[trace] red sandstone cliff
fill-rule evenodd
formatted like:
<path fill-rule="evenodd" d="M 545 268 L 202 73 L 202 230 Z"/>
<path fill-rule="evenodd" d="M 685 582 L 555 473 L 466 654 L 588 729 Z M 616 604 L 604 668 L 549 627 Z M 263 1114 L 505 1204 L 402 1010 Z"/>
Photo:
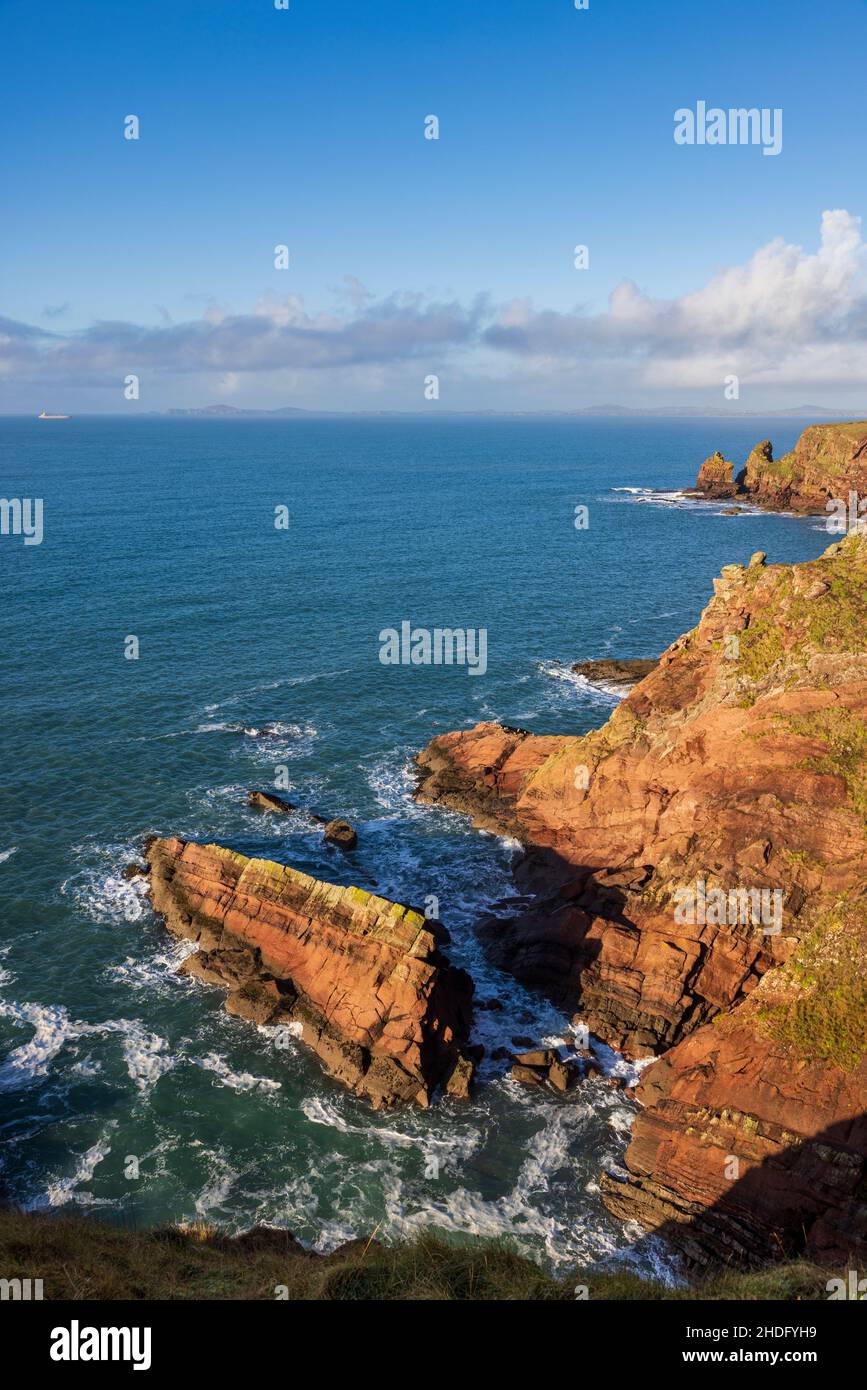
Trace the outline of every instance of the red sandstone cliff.
<path fill-rule="evenodd" d="M 438 949 L 446 933 L 414 910 L 355 888 L 326 884 L 289 867 L 243 856 L 216 845 L 201 845 L 177 839 L 155 839 L 147 846 L 152 901 L 172 931 L 197 942 L 200 950 L 186 961 L 187 972 L 228 989 L 227 1010 L 263 1025 L 295 1025 L 302 1040 L 316 1052 L 330 1073 L 379 1107 L 410 1099 L 426 1106 L 435 1087 L 456 1072 L 455 1090 L 460 1093 L 471 1065 L 461 1052 L 470 1031 L 472 984 L 465 972 L 450 965 Z"/>
<path fill-rule="evenodd" d="M 830 499 L 846 501 L 852 491 L 860 498 L 867 497 L 867 421 L 811 426 L 802 433 L 793 451 L 774 461 L 771 441 L 765 440 L 752 450 L 743 469 L 736 474 L 734 465 L 717 452 L 703 462 L 695 489 L 710 498 L 743 500 L 769 509 L 823 514 Z"/>
<path fill-rule="evenodd" d="M 601 729 L 579 738 L 535 736 L 489 724 L 436 738 L 419 758 L 420 796 L 470 812 L 477 824 L 517 835 L 530 850 L 523 877 L 542 893 L 533 912 L 486 928 L 496 958 L 525 981 L 575 1006 L 593 1032 L 637 1055 L 666 1053 L 645 1075 L 625 1183 L 604 1183 L 605 1200 L 618 1214 L 673 1233 L 694 1257 L 742 1258 L 770 1247 L 840 1249 L 867 1238 L 864 1112 L 867 1108 L 867 990 L 861 982 L 867 958 L 867 597 L 867 539 L 852 535 L 814 562 L 795 566 L 726 566 L 698 626 L 674 643 Z M 780 893 L 779 932 L 752 909 L 699 914 L 692 923 L 676 910 L 680 891 L 700 884 L 704 893 Z"/>

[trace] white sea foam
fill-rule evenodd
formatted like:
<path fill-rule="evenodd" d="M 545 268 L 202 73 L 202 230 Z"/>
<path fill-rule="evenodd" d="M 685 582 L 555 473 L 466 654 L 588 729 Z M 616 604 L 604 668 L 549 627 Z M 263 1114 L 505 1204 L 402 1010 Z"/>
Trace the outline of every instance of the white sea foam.
<path fill-rule="evenodd" d="M 425 1154 L 437 1155 L 443 1162 L 448 1154 L 453 1162 L 464 1161 L 478 1148 L 483 1136 L 479 1126 L 449 1129 L 447 1133 L 437 1135 L 421 1129 L 416 1114 L 411 1111 L 399 1117 L 405 1127 L 401 1130 L 392 1124 L 372 1122 L 362 1125 L 354 1124 L 343 1116 L 334 1102 L 315 1097 L 309 1097 L 302 1101 L 300 1108 L 307 1119 L 313 1123 L 329 1127 L 342 1134 L 359 1136 L 384 1147 L 388 1150 L 414 1148 Z"/>
<path fill-rule="evenodd" d="M 286 738 L 297 739 L 317 737 L 317 727 L 308 722 L 303 724 L 278 721 L 265 721 L 257 725 L 234 721 L 213 721 L 197 725 L 193 733 L 222 732 L 242 735 L 247 738 L 273 741 Z"/>
<path fill-rule="evenodd" d="M 592 683 L 582 674 L 555 660 L 549 660 L 536 663 L 537 670 L 543 675 L 564 682 L 582 696 L 610 704 L 618 704 L 625 693 L 622 686 L 618 688 L 601 681 Z"/>
<path fill-rule="evenodd" d="M 617 500 L 628 503 L 643 504 L 673 509 L 703 512 L 714 515 L 721 515 L 719 499 L 712 499 L 700 496 L 688 496 L 680 489 L 665 489 L 646 487 L 614 487 L 610 492 L 626 494 Z M 764 515 L 766 511 L 743 499 L 735 497 L 725 504 L 738 507 L 741 515 Z M 793 515 L 790 513 L 778 513 L 782 515 Z"/>
<path fill-rule="evenodd" d="M 129 1076 L 141 1094 L 149 1092 L 162 1076 L 176 1065 L 178 1059 L 169 1052 L 168 1043 L 164 1038 L 149 1032 L 138 1024 L 129 1024 L 122 1045 L 123 1056 Z"/>
<path fill-rule="evenodd" d="M 0 1090 L 14 1090 L 31 1084 L 34 1080 L 47 1074 L 50 1064 L 60 1053 L 68 1042 L 86 1033 L 98 1031 L 91 1026 L 70 1021 L 67 1010 L 61 1005 L 40 1005 L 29 1003 L 7 1003 L 0 1000 L 0 1016 L 10 1018 L 23 1025 L 30 1025 L 34 1030 L 31 1039 L 10 1052 L 0 1066 Z"/>
<path fill-rule="evenodd" d="M 93 1195 L 86 1191 L 78 1191 L 80 1184 L 90 1181 L 99 1165 L 111 1151 L 111 1135 L 116 1125 L 116 1121 L 110 1121 L 97 1141 L 83 1154 L 79 1156 L 74 1172 L 66 1177 L 59 1177 L 49 1182 L 43 1200 L 38 1204 L 59 1207 L 73 1202 L 83 1205 L 96 1205 Z"/>
<path fill-rule="evenodd" d="M 102 1072 L 102 1064 L 89 1056 L 72 1064 L 69 1069 L 70 1073 L 78 1077 L 86 1078 L 90 1078 L 99 1074 Z"/>
<path fill-rule="evenodd" d="M 225 709 L 233 708 L 266 691 L 270 691 L 285 687 L 303 686 L 349 673 L 351 668 L 344 668 L 339 670 L 319 672 L 299 676 L 283 678 L 259 683 L 220 701 L 209 703 L 202 707 L 202 713 L 213 714 Z"/>
<path fill-rule="evenodd" d="M 188 976 L 179 974 L 180 968 L 185 960 L 199 949 L 196 943 L 183 939 L 169 939 L 163 947 L 142 958 L 127 956 L 123 962 L 107 966 L 104 972 L 106 976 L 138 990 L 145 990 L 149 993 L 164 993 L 169 986 L 176 989 L 180 981 L 193 988 L 195 982 Z"/>
<path fill-rule="evenodd" d="M 16 977 L 11 970 L 7 970 L 4 966 L 0 965 L 0 988 L 14 981 Z M 12 948 L 10 944 L 0 949 L 0 960 L 4 960 L 10 955 Z"/>
<path fill-rule="evenodd" d="M 211 1167 L 210 1179 L 199 1195 L 193 1200 L 198 1217 L 203 1217 L 212 1212 L 222 1208 L 240 1174 L 228 1161 L 224 1152 L 207 1152 L 206 1157 Z"/>
<path fill-rule="evenodd" d="M 126 880 L 118 870 L 118 865 L 137 859 L 138 852 L 134 844 L 91 845 L 74 846 L 75 857 L 85 861 L 86 866 L 63 882 L 60 888 L 61 895 L 71 898 L 79 912 L 90 920 L 100 923 L 136 923 L 142 921 L 150 911 L 147 895 L 147 881 L 142 877 Z"/>
<path fill-rule="evenodd" d="M 253 1090 L 274 1091 L 281 1089 L 281 1083 L 267 1078 L 258 1077 L 246 1072 L 236 1072 L 229 1065 L 224 1056 L 211 1052 L 204 1057 L 189 1059 L 193 1064 L 214 1074 L 220 1082 L 233 1090 L 240 1092 Z"/>
<path fill-rule="evenodd" d="M 417 780 L 416 771 L 403 749 L 395 749 L 388 755 L 378 758 L 367 771 L 367 781 L 377 803 L 382 809 L 414 819 L 421 813 L 413 795 Z"/>
<path fill-rule="evenodd" d="M 149 1090 L 162 1074 L 175 1064 L 175 1059 L 168 1054 L 166 1041 L 149 1032 L 138 1020 L 117 1019 L 95 1024 L 70 1019 L 67 1009 L 60 1004 L 44 1005 L 0 1001 L 0 1014 L 34 1030 L 31 1039 L 11 1051 L 0 1065 L 0 1090 L 20 1089 L 47 1075 L 52 1064 L 67 1046 L 84 1037 L 120 1035 L 122 1042 L 122 1051 L 129 1075 L 141 1093 Z"/>

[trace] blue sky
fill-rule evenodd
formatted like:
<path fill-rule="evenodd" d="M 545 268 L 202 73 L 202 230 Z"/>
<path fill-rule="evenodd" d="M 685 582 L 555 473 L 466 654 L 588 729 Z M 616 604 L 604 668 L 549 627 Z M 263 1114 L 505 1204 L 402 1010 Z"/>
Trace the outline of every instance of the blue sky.
<path fill-rule="evenodd" d="M 443 408 L 573 408 L 615 399 L 631 405 L 717 401 L 727 369 L 739 374 L 743 409 L 810 401 L 846 406 L 865 402 L 863 253 L 856 219 L 865 213 L 866 124 L 857 66 L 867 38 L 867 3 L 737 0 L 724 6 L 601 0 L 578 12 L 572 0 L 291 1 L 286 12 L 266 0 L 149 0 L 145 3 L 0 0 L 4 214 L 0 314 L 11 323 L 0 346 L 0 408 L 119 409 L 125 373 L 141 375 L 140 410 L 224 400 L 238 405 L 417 409 L 425 374 L 439 374 Z M 768 158 L 756 146 L 680 147 L 673 140 L 673 113 L 702 99 L 710 105 L 783 108 L 783 150 Z M 608 298 L 626 280 L 636 287 L 621 313 L 612 322 Z M 825 259 L 817 258 L 823 212 L 849 214 L 831 225 Z M 571 251 L 579 241 L 590 248 L 590 270 L 575 270 Z M 273 269 L 275 244 L 290 247 L 290 270 Z M 139 141 L 122 139 L 128 113 L 142 121 Z M 440 118 L 440 140 L 422 138 L 427 114 Z M 752 258 L 774 243 L 768 266 Z"/>

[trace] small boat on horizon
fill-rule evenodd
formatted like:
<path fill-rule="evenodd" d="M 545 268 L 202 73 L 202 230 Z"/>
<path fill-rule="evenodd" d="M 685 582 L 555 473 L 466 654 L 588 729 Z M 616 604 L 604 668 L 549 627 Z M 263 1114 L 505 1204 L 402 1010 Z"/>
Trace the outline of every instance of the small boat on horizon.
<path fill-rule="evenodd" d="M 60 414 L 55 415 L 46 413 L 44 409 L 43 409 L 37 418 L 41 420 L 66 420 L 72 417 L 68 416 L 70 415 Z"/>

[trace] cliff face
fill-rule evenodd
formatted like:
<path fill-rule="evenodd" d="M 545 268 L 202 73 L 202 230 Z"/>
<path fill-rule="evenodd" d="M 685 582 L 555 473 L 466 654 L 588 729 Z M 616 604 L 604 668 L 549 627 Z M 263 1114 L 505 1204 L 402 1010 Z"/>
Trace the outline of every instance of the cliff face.
<path fill-rule="evenodd" d="M 735 475 L 734 467 L 717 452 L 704 461 L 698 475 L 696 490 L 711 498 L 741 499 L 769 509 L 825 514 L 827 501 L 835 499 L 847 500 L 850 492 L 856 492 L 859 498 L 867 496 L 867 421 L 811 426 L 802 433 L 793 451 L 774 461 L 771 441 L 764 441 L 753 449 L 743 469 Z"/>
<path fill-rule="evenodd" d="M 216 845 L 201 845 L 177 839 L 156 839 L 147 845 L 152 902 L 172 932 L 197 942 L 200 950 L 185 962 L 188 972 L 228 990 L 227 1010 L 261 1024 L 290 1026 L 318 1055 L 330 1073 L 379 1107 L 410 1100 L 426 1105 L 435 1086 L 447 1080 L 456 1066 L 467 1070 L 460 1048 L 467 1042 L 471 1018 L 472 983 L 466 973 L 451 966 L 438 949 L 446 933 L 414 910 L 355 888 L 327 884 L 286 866 L 246 857 Z"/>
<path fill-rule="evenodd" d="M 749 1187 L 728 1177 L 723 1158 L 741 1157 L 741 1175 L 762 1163 L 767 1229 L 785 1227 L 783 1208 L 812 1226 L 802 1195 L 812 1191 L 828 1241 L 837 1197 L 851 1227 L 853 1194 L 864 1177 L 865 1136 L 853 1121 L 866 1107 L 867 996 L 853 984 L 867 934 L 867 760 L 867 539 L 852 535 L 814 562 L 795 566 L 726 566 L 697 628 L 677 640 L 601 729 L 579 738 L 544 738 L 487 725 L 437 738 L 419 758 L 421 797 L 468 811 L 479 824 L 519 836 L 529 849 L 523 876 L 540 894 L 533 912 L 486 928 L 496 958 L 524 980 L 575 1006 L 594 1033 L 636 1055 L 666 1054 L 645 1076 L 625 1183 L 605 1186 L 611 1209 L 651 1226 L 674 1222 L 686 1242 L 684 1220 L 701 1212 L 719 1234 L 702 1239 L 703 1252 L 737 1254 L 751 1242 L 737 1239 L 738 1216 L 716 1219 L 716 1204 L 736 1189 L 749 1210 Z M 795 1189 L 788 1168 L 773 1167 L 789 1149 L 800 1154 Z M 830 995 L 837 1000 L 830 1018 L 821 1014 Z M 848 965 L 834 968 L 838 949 Z"/>
<path fill-rule="evenodd" d="M 867 900 L 863 897 L 820 915 L 784 967 L 769 971 L 749 999 L 732 1012 L 695 1030 L 645 1073 L 637 1096 L 644 1106 L 635 1120 L 624 1180 L 605 1174 L 601 1178 L 602 1199 L 615 1215 L 663 1232 L 697 1266 L 723 1261 L 758 1265 L 791 1255 L 838 1262 L 867 1258 Z"/>

